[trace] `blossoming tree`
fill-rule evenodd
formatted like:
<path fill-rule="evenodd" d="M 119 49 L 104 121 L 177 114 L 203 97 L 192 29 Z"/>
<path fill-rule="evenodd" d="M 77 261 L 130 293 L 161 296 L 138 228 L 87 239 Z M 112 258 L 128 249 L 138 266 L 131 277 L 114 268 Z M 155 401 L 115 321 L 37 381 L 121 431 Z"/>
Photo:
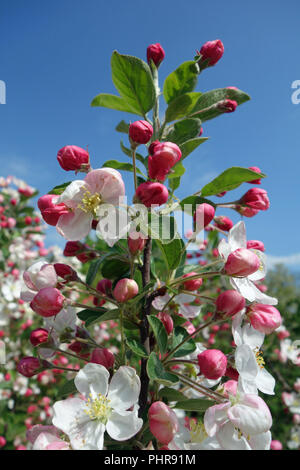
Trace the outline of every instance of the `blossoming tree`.
<path fill-rule="evenodd" d="M 175 195 L 185 171 L 184 160 L 208 139 L 201 136 L 203 122 L 234 111 L 250 97 L 234 86 L 201 93 L 195 90 L 199 75 L 221 59 L 224 49 L 221 40 L 206 42 L 192 60 L 185 62 L 168 75 L 160 91 L 159 68 L 166 54 L 160 44 L 151 44 L 147 50 L 147 63 L 136 57 L 113 52 L 111 62 L 112 78 L 119 95 L 101 93 L 93 99 L 92 105 L 130 113 L 141 118 L 131 123 L 121 121 L 115 130 L 128 136 L 128 146 L 120 145 L 129 162 L 114 160 L 97 162 L 98 168 L 92 168 L 88 152 L 76 146 L 67 146 L 58 151 L 58 162 L 65 171 L 84 172 L 86 177 L 58 185 L 39 199 L 38 206 L 46 223 L 56 227 L 59 234 L 66 239 L 65 256 L 76 257 L 87 267 L 85 277 L 68 265 L 37 263 L 25 271 L 22 298 L 36 314 L 45 319 L 44 327 L 33 334 L 34 354 L 23 358 L 18 365 L 19 372 L 28 378 L 53 367 L 53 362 L 59 352 L 69 350 L 81 367 L 59 392 L 53 408 L 52 427 L 34 426 L 27 435 L 34 449 L 219 449 L 270 449 L 272 417 L 268 407 L 259 393 L 273 395 L 275 382 L 260 352 L 265 337 L 281 326 L 281 316 L 276 307 L 277 299 L 266 294 L 259 283 L 265 276 L 265 258 L 260 241 L 247 240 L 244 220 L 234 225 L 228 217 L 215 214 L 222 208 L 232 209 L 247 218 L 270 208 L 266 191 L 258 187 L 265 176 L 258 167 L 231 167 L 193 194 L 179 200 Z M 204 229 L 208 235 L 208 242 L 214 258 L 196 264 L 189 249 L 199 243 Z M 222 196 L 244 183 L 255 184 L 236 201 L 218 203 L 212 198 Z M 213 341 L 207 334 L 221 329 L 232 332 L 232 338 L 220 349 L 212 349 Z M 128 205 L 122 171 L 131 172 L 134 191 L 133 203 Z M 184 212 L 192 219 L 193 230 L 184 236 L 176 222 Z M 106 347 L 94 331 L 108 322 L 112 325 Z M 162 95 L 166 103 L 166 114 L 160 119 L 159 105 Z"/>

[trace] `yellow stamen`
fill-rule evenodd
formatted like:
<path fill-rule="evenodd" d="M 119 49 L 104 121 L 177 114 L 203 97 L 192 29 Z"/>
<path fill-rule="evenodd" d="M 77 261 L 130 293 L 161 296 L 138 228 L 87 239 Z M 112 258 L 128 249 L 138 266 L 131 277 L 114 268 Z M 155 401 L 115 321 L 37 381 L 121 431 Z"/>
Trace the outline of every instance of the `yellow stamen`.
<path fill-rule="evenodd" d="M 207 432 L 206 432 L 204 424 L 201 422 L 195 422 L 194 420 L 190 420 L 190 439 L 192 443 L 200 443 L 204 441 L 208 436 Z"/>
<path fill-rule="evenodd" d="M 91 393 L 86 403 L 87 410 L 84 410 L 91 420 L 98 420 L 104 424 L 106 424 L 109 417 L 112 409 L 109 404 L 111 401 L 101 394 L 98 394 L 96 398 L 92 398 Z"/>
<path fill-rule="evenodd" d="M 87 213 L 92 213 L 95 218 L 97 215 L 97 210 L 99 206 L 101 203 L 101 198 L 100 194 L 96 193 L 92 194 L 91 193 L 90 191 L 86 191 L 83 196 L 82 200 L 82 204 L 79 204 L 78 207 L 82 210 Z"/>
<path fill-rule="evenodd" d="M 262 355 L 263 354 L 262 351 L 257 348 L 255 349 L 257 349 L 255 353 L 256 359 L 256 361 L 260 368 L 263 369 L 265 364 L 265 362 Z"/>

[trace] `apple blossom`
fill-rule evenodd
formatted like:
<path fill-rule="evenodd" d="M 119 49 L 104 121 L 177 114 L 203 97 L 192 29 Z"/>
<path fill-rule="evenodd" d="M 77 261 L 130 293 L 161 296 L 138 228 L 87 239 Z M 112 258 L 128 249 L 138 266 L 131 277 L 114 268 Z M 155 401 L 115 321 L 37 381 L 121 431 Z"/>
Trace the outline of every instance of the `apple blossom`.
<path fill-rule="evenodd" d="M 201 61 L 208 61 L 208 66 L 212 66 L 216 64 L 221 58 L 223 56 L 224 50 L 224 46 L 221 40 L 217 39 L 217 40 L 207 42 L 201 47 L 200 52 L 198 55 L 201 55 Z"/>
<path fill-rule="evenodd" d="M 89 157 L 89 153 L 85 150 L 77 146 L 73 145 L 69 145 L 64 147 L 59 150 L 57 155 L 57 159 L 61 167 L 66 171 L 85 171 L 89 170 L 90 166 Z"/>
<path fill-rule="evenodd" d="M 200 369 L 201 374 L 205 376 L 206 378 L 215 380 L 221 378 L 225 374 L 227 366 L 227 359 L 225 355 L 220 350 L 212 349 L 207 349 L 199 354 L 197 358 Z"/>
<path fill-rule="evenodd" d="M 62 236 L 70 241 L 76 241 L 87 236 L 91 229 L 93 219 L 97 216 L 100 205 L 105 203 L 114 205 L 118 205 L 121 201 L 125 192 L 124 183 L 120 174 L 117 170 L 110 168 L 102 168 L 90 171 L 83 180 L 76 180 L 71 183 L 60 196 L 58 200 L 59 203 L 65 203 L 69 209 L 69 213 L 65 214 L 60 217 L 56 226 L 58 231 Z"/>
<path fill-rule="evenodd" d="M 151 60 L 152 60 L 157 68 L 160 64 L 163 60 L 165 56 L 165 52 L 161 45 L 159 43 L 155 43 L 150 45 L 147 47 L 147 60 L 149 64 Z"/>
<path fill-rule="evenodd" d="M 136 144 L 144 144 L 148 143 L 151 138 L 153 133 L 153 129 L 151 125 L 147 121 L 141 120 L 140 121 L 136 121 L 130 124 L 129 129 L 129 136 L 132 142 Z"/>
<path fill-rule="evenodd" d="M 224 317 L 229 317 L 233 316 L 240 311 L 244 309 L 246 303 L 244 298 L 238 291 L 234 290 L 228 290 L 221 293 L 216 300 L 216 311 Z"/>
<path fill-rule="evenodd" d="M 78 392 L 85 398 L 69 398 L 55 403 L 53 409 L 54 413 L 53 420 L 53 425 L 64 432 L 69 437 L 73 450 L 103 450 L 105 430 L 113 440 L 120 441 L 128 440 L 140 431 L 143 421 L 137 415 L 138 407 L 137 403 L 140 390 L 140 380 L 133 368 L 126 366 L 120 367 L 114 375 L 109 385 L 109 372 L 103 365 L 89 363 L 82 368 L 76 376 L 74 382 Z"/>

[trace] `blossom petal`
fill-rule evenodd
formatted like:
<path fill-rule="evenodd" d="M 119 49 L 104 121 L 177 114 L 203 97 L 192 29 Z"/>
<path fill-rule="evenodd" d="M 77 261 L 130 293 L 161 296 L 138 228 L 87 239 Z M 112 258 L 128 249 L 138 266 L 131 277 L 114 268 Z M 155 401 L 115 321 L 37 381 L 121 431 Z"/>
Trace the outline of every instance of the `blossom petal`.
<path fill-rule="evenodd" d="M 259 371 L 256 380 L 256 384 L 258 389 L 263 393 L 271 395 L 274 395 L 274 390 L 276 382 L 274 378 L 265 368 L 261 369 L 259 367 Z"/>
<path fill-rule="evenodd" d="M 218 251 L 220 256 L 226 260 L 231 252 L 230 245 L 224 240 L 226 239 L 222 239 L 219 244 L 218 247 Z"/>
<path fill-rule="evenodd" d="M 231 406 L 230 402 L 226 402 L 226 403 L 215 405 L 207 409 L 204 416 L 204 423 L 205 429 L 209 437 L 211 437 L 215 435 L 221 425 L 227 421 L 227 413 Z"/>
<path fill-rule="evenodd" d="M 75 378 L 74 382 L 77 390 L 87 398 L 89 399 L 90 393 L 94 399 L 98 394 L 106 396 L 108 388 L 109 373 L 107 369 L 102 365 L 93 363 L 88 363 L 79 371 Z"/>
<path fill-rule="evenodd" d="M 255 356 L 251 348 L 247 344 L 243 344 L 237 347 L 235 354 L 235 365 L 237 370 L 242 377 L 246 380 L 251 381 L 255 381 L 256 377 L 258 373 L 258 366 L 256 361 Z"/>
<path fill-rule="evenodd" d="M 247 435 L 254 435 L 269 431 L 272 424 L 272 418 L 269 409 L 264 401 L 259 396 L 251 394 L 246 394 L 239 403 L 231 407 L 228 411 L 228 416 L 234 426 L 238 427 L 241 431 Z"/>
<path fill-rule="evenodd" d="M 250 437 L 249 442 L 250 445 L 253 450 L 268 450 L 270 449 L 271 439 L 272 439 L 270 430 L 267 432 L 263 433 L 253 436 Z"/>
<path fill-rule="evenodd" d="M 251 450 L 251 448 L 247 441 L 247 439 L 236 430 L 232 424 L 229 422 L 221 426 L 217 434 L 217 438 L 219 443 L 224 450 Z"/>
<path fill-rule="evenodd" d="M 114 375 L 110 383 L 107 397 L 110 401 L 110 406 L 118 411 L 123 410 L 128 410 L 132 406 L 137 403 L 140 391 L 141 384 L 140 383 L 140 379 L 136 373 L 135 369 L 131 367 L 125 366 L 121 366 L 118 370 Z"/>
<path fill-rule="evenodd" d="M 139 419 L 136 411 L 129 411 L 131 412 L 123 411 L 124 412 L 113 410 L 113 411 L 107 423 L 106 429 L 111 438 L 118 441 L 123 441 L 128 439 L 132 437 L 139 432 L 143 424 L 143 421 L 140 417 Z"/>
<path fill-rule="evenodd" d="M 58 232 L 66 239 L 70 241 L 77 241 L 86 237 L 89 233 L 91 229 L 93 217 L 92 213 L 87 213 L 80 209 L 77 209 L 67 214 L 63 214 L 59 219 L 56 226 Z"/>
<path fill-rule="evenodd" d="M 247 277 L 252 281 L 257 281 L 262 279 L 265 278 L 266 274 L 266 255 L 262 252 L 260 250 L 252 249 L 250 251 L 254 252 L 259 259 L 260 261 L 260 265 L 258 270 Z"/>
<path fill-rule="evenodd" d="M 91 188 L 92 192 L 100 194 L 103 202 L 110 203 L 116 205 L 120 203 L 122 199 L 125 194 L 125 188 L 123 180 L 121 174 L 117 170 L 110 168 L 103 168 L 94 170 L 88 173 L 84 180 Z"/>
<path fill-rule="evenodd" d="M 72 208 L 76 208 L 77 206 L 82 200 L 84 193 L 90 189 L 83 180 L 75 180 L 67 186 L 63 193 L 61 194 L 55 204 L 64 203 L 69 207 Z"/>
<path fill-rule="evenodd" d="M 247 278 L 230 278 L 230 282 L 234 288 L 240 292 L 242 296 L 251 302 L 255 301 L 259 303 L 263 303 L 269 305 L 277 305 L 278 301 L 277 299 L 269 296 L 260 291 L 255 285 L 252 281 Z"/>
<path fill-rule="evenodd" d="M 232 251 L 234 251 L 238 249 L 239 248 L 247 248 L 247 244 L 246 231 L 245 224 L 242 220 L 232 227 L 233 228 L 229 231 L 228 238 L 228 242 Z"/>

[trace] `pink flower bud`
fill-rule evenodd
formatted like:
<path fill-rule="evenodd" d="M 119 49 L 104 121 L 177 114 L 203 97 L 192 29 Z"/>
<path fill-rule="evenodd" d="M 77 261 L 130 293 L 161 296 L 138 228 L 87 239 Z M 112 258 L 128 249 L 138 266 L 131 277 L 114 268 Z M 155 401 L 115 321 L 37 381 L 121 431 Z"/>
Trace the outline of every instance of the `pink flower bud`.
<path fill-rule="evenodd" d="M 249 190 L 242 197 L 240 201 L 240 203 L 246 205 L 246 206 L 256 210 L 267 210 L 270 206 L 270 202 L 266 190 L 259 188 L 253 188 Z"/>
<path fill-rule="evenodd" d="M 151 125 L 147 121 L 141 120 L 140 121 L 136 121 L 131 124 L 130 123 L 129 132 L 130 140 L 137 144 L 144 144 L 148 143 L 151 138 L 153 134 L 153 129 Z"/>
<path fill-rule="evenodd" d="M 194 220 L 196 227 L 196 231 L 198 232 L 204 229 L 213 219 L 215 215 L 215 210 L 213 206 L 209 204 L 205 203 L 198 205 L 194 214 Z"/>
<path fill-rule="evenodd" d="M 224 231 L 228 231 L 233 227 L 233 223 L 231 219 L 227 217 L 223 216 L 218 216 L 214 218 L 215 225 L 220 229 Z"/>
<path fill-rule="evenodd" d="M 111 353 L 108 349 L 104 348 L 97 348 L 95 349 L 94 349 L 91 355 L 91 359 L 90 362 L 95 363 L 102 365 L 108 369 L 112 368 L 114 365 L 115 359 L 113 353 Z"/>
<path fill-rule="evenodd" d="M 164 312 L 160 312 L 156 315 L 162 322 L 163 323 L 168 335 L 173 331 L 174 325 L 172 317 L 168 314 Z"/>
<path fill-rule="evenodd" d="M 135 232 L 131 232 L 128 236 L 128 247 L 131 254 L 134 255 L 139 252 L 143 251 L 144 248 L 146 243 L 147 238 L 140 232 L 133 231 Z"/>
<path fill-rule="evenodd" d="M 227 290 L 219 295 L 216 301 L 216 308 L 218 313 L 225 317 L 230 317 L 234 315 L 240 311 L 245 307 L 246 302 L 244 297 L 240 293 L 235 290 Z"/>
<path fill-rule="evenodd" d="M 57 159 L 61 167 L 66 171 L 73 171 L 88 170 L 90 167 L 89 157 L 89 153 L 85 150 L 77 146 L 72 145 L 66 146 L 59 150 L 57 155 Z"/>
<path fill-rule="evenodd" d="M 6 440 L 3 436 L 0 436 L 0 448 L 1 448 L 5 446 L 7 441 Z"/>
<path fill-rule="evenodd" d="M 231 379 L 237 381 L 238 381 L 239 375 L 238 371 L 232 367 L 230 366 L 229 365 L 226 369 L 225 375 Z"/>
<path fill-rule="evenodd" d="M 153 402 L 150 407 L 148 412 L 150 431 L 156 438 L 160 443 L 167 445 L 172 441 L 179 429 L 179 425 L 177 417 L 174 411 L 161 401 Z"/>
<path fill-rule="evenodd" d="M 225 270 L 228 275 L 235 276 L 246 277 L 258 270 L 260 265 L 260 261 L 257 255 L 253 252 L 245 248 L 240 248 L 230 253 L 230 254 L 225 265 Z"/>
<path fill-rule="evenodd" d="M 247 243 L 247 249 L 255 249 L 264 252 L 265 250 L 264 243 L 258 240 L 248 240 Z"/>
<path fill-rule="evenodd" d="M 112 281 L 108 279 L 102 279 L 102 280 L 98 282 L 96 287 L 97 291 L 98 291 L 104 295 L 109 296 L 110 298 L 111 294 L 112 286 Z"/>
<path fill-rule="evenodd" d="M 49 338 L 49 331 L 43 328 L 39 328 L 34 330 L 33 330 L 30 335 L 30 341 L 33 346 L 37 346 L 43 343 L 47 343 Z"/>
<path fill-rule="evenodd" d="M 259 178 L 257 179 L 255 179 L 247 182 L 250 184 L 261 184 L 261 179 Z M 253 170 L 252 171 L 260 174 L 261 173 L 261 169 L 257 167 L 253 166 L 254 167 L 249 167 L 249 170 Z"/>
<path fill-rule="evenodd" d="M 114 297 L 117 301 L 122 303 L 127 301 L 134 297 L 138 294 L 138 287 L 137 283 L 133 280 L 131 279 L 125 278 L 118 281 L 113 291 L 113 295 Z"/>
<path fill-rule="evenodd" d="M 234 100 L 224 99 L 226 100 L 220 101 L 217 105 L 218 109 L 223 112 L 228 113 L 234 112 L 236 108 L 238 105 L 238 103 Z"/>
<path fill-rule="evenodd" d="M 278 440 L 272 440 L 270 445 L 270 449 L 273 450 L 282 450 L 283 448 L 282 443 Z"/>
<path fill-rule="evenodd" d="M 41 212 L 43 218 L 46 223 L 52 226 L 56 225 L 61 215 L 68 214 L 69 210 L 64 203 L 55 204 L 59 196 L 55 195 L 51 195 L 47 194 L 38 199 L 38 206 Z"/>
<path fill-rule="evenodd" d="M 238 205 L 236 205 L 234 209 L 240 214 L 243 216 L 250 218 L 258 214 L 259 210 L 257 209 L 252 209 L 254 208 Z"/>
<path fill-rule="evenodd" d="M 218 379 L 224 375 L 226 371 L 227 365 L 227 358 L 222 351 L 214 349 L 209 349 L 204 351 L 198 355 L 198 362 L 200 369 L 200 373 L 206 377 L 206 378 L 214 380 Z"/>
<path fill-rule="evenodd" d="M 180 148 L 175 144 L 171 142 L 167 142 L 159 143 L 158 141 L 152 149 L 153 153 L 149 155 L 148 161 L 149 175 L 150 178 L 163 182 L 173 166 L 179 161 L 182 155 Z"/>
<path fill-rule="evenodd" d="M 17 365 L 17 371 L 24 376 L 29 378 L 32 377 L 37 374 L 42 370 L 42 367 L 40 362 L 38 358 L 32 357 L 25 357 L 21 359 Z"/>
<path fill-rule="evenodd" d="M 8 217 L 7 222 L 7 227 L 11 229 L 15 227 L 16 223 L 16 219 L 15 219 L 12 217 Z"/>
<path fill-rule="evenodd" d="M 32 217 L 28 216 L 27 215 L 24 219 L 25 224 L 27 225 L 31 225 L 32 223 Z"/>
<path fill-rule="evenodd" d="M 280 326 L 282 322 L 281 316 L 278 310 L 274 307 L 270 305 L 258 304 L 254 304 L 248 307 L 246 312 L 251 324 L 253 328 L 265 334 L 270 334 Z"/>
<path fill-rule="evenodd" d="M 224 46 L 221 40 L 217 39 L 219 40 L 210 41 L 206 42 L 201 48 L 200 51 L 201 57 L 202 55 L 201 60 L 202 61 L 208 60 L 208 66 L 212 66 L 216 64 L 221 58 L 223 56 L 224 50 Z"/>
<path fill-rule="evenodd" d="M 85 245 L 78 241 L 70 241 L 66 243 L 64 250 L 63 255 L 67 257 L 75 256 L 85 250 Z"/>
<path fill-rule="evenodd" d="M 187 281 L 183 283 L 183 287 L 185 290 L 192 291 L 198 290 L 200 286 L 201 286 L 203 282 L 202 278 L 197 278 L 199 279 L 195 279 Z M 184 277 L 182 278 L 187 278 L 191 276 L 197 275 L 199 274 L 195 272 L 191 272 L 182 276 Z"/>
<path fill-rule="evenodd" d="M 237 392 L 237 390 L 238 382 L 235 380 L 229 380 L 222 385 L 223 389 L 223 394 L 227 399 L 231 395 L 235 396 Z"/>
<path fill-rule="evenodd" d="M 60 312 L 63 307 L 63 305 L 65 298 L 58 289 L 51 287 L 45 287 L 38 292 L 30 303 L 30 307 L 38 314 L 44 317 L 48 317 L 56 315 Z"/>
<path fill-rule="evenodd" d="M 161 45 L 159 43 L 155 43 L 148 46 L 147 51 L 147 60 L 149 64 L 151 59 L 152 60 L 156 66 L 157 68 L 163 60 L 165 56 L 165 52 Z"/>
<path fill-rule="evenodd" d="M 151 207 L 151 205 L 162 205 L 166 203 L 169 195 L 168 190 L 162 183 L 148 181 L 144 183 L 141 183 L 138 187 L 136 191 L 135 198 L 136 202 L 140 202 L 147 207 Z"/>
<path fill-rule="evenodd" d="M 55 271 L 57 275 L 58 276 L 62 278 L 66 281 L 74 281 L 78 280 L 78 276 L 75 270 L 68 265 L 61 263 L 55 263 L 54 266 Z"/>

